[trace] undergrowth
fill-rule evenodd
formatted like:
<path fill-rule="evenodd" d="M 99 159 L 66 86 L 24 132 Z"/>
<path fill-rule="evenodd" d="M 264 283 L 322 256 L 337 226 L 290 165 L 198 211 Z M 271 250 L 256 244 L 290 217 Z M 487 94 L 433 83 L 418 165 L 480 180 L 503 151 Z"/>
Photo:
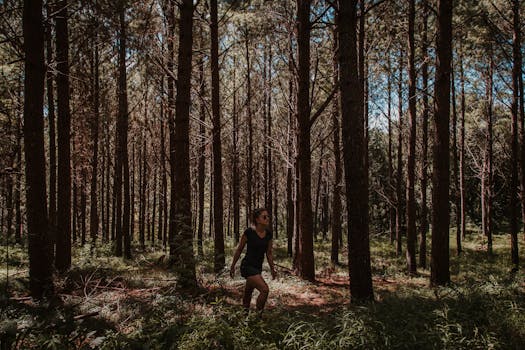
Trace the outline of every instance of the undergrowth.
<path fill-rule="evenodd" d="M 84 349 L 401 349 L 520 349 L 525 343 L 525 325 L 524 272 L 511 273 L 508 235 L 495 236 L 493 257 L 485 254 L 486 241 L 472 233 L 464 244 L 464 251 L 458 258 L 455 254 L 455 245 L 451 245 L 451 266 L 452 282 L 450 286 L 435 288 L 429 286 L 429 269 L 419 269 L 416 277 L 406 276 L 404 256 L 397 257 L 393 245 L 385 238 L 373 237 L 371 241 L 375 302 L 349 304 L 346 252 L 341 252 L 341 264 L 333 267 L 329 262 L 330 242 L 315 242 L 318 283 L 303 282 L 289 272 L 290 262 L 286 255 L 286 242 L 278 241 L 275 248 L 276 263 L 280 265 L 280 277 L 272 282 L 267 271 L 263 273 L 270 287 L 270 300 L 262 319 L 254 312 L 246 314 L 240 305 L 243 289 L 243 280 L 238 274 L 232 281 L 226 272 L 219 275 L 212 274 L 213 246 L 205 246 L 205 256 L 198 259 L 199 290 L 189 294 L 178 291 L 175 276 L 168 270 L 163 247 L 150 247 L 143 251 L 135 251 L 133 260 L 111 257 L 111 246 L 103 245 L 93 249 L 88 246 L 74 248 L 74 265 L 66 275 L 56 276 L 57 299 L 36 302 L 26 297 L 28 292 L 27 259 L 24 248 L 10 246 L 10 257 L 6 261 L 5 246 L 0 248 L 1 276 L 0 340 L 5 348 Z M 9 264 L 9 286 L 6 286 L 6 268 Z M 230 243 L 227 248 L 230 259 L 234 248 Z"/>

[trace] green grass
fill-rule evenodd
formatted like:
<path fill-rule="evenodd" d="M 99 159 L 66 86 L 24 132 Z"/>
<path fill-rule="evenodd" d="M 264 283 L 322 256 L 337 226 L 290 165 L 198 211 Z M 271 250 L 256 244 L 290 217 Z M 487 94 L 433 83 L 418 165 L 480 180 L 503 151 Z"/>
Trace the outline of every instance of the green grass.
<path fill-rule="evenodd" d="M 487 256 L 486 243 L 477 233 L 470 233 L 463 245 L 463 255 L 456 257 L 455 236 L 451 233 L 451 286 L 435 288 L 429 286 L 429 270 L 419 269 L 416 277 L 407 276 L 404 252 L 399 258 L 387 238 L 371 237 L 371 244 L 375 303 L 350 304 L 347 277 L 346 249 L 340 255 L 341 265 L 330 265 L 330 242 L 315 242 L 317 283 L 303 281 L 281 269 L 279 279 L 272 281 L 267 269 L 263 273 L 270 287 L 268 306 L 262 321 L 253 314 L 245 315 L 240 304 L 244 282 L 238 273 L 232 281 L 226 272 L 217 276 L 212 273 L 213 249 L 211 242 L 206 242 L 204 258 L 198 260 L 198 278 L 201 289 L 191 295 L 181 295 L 176 288 L 176 278 L 166 267 L 162 249 L 149 248 L 144 252 L 135 251 L 133 260 L 128 261 L 110 256 L 110 246 L 97 247 L 93 256 L 89 247 L 74 248 L 74 267 L 64 276 L 56 276 L 56 288 L 61 301 L 34 302 L 30 300 L 7 300 L 5 290 L 5 246 L 0 249 L 0 285 L 2 296 L 0 323 L 0 340 L 24 348 L 68 349 L 72 348 L 133 349 L 411 349 L 520 349 L 525 343 L 525 275 L 521 270 L 511 274 L 510 251 L 510 236 L 502 234 L 494 237 L 494 255 Z M 10 247 L 9 269 L 10 273 L 9 296 L 25 296 L 28 288 L 27 259 L 24 249 Z M 286 255 L 286 241 L 276 241 L 275 260 L 280 266 L 291 267 Z M 235 247 L 229 240 L 226 245 L 228 267 Z M 78 320 L 75 316 L 88 314 L 96 311 L 97 315 Z M 520 252 L 525 248 L 520 235 Z"/>

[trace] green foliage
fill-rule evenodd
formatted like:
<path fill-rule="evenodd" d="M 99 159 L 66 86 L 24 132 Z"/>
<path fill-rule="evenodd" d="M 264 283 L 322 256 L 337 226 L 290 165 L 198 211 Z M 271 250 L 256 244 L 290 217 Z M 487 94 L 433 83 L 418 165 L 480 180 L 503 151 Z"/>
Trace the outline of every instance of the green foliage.
<path fill-rule="evenodd" d="M 376 302 L 363 304 L 349 304 L 347 285 L 325 286 L 322 281 L 315 285 L 283 273 L 278 281 L 267 280 L 270 286 L 270 306 L 260 319 L 255 312 L 246 314 L 240 305 L 240 295 L 231 292 L 242 292 L 242 280 L 237 277 L 233 280 L 223 274 L 216 276 L 201 265 L 199 277 L 202 288 L 191 295 L 177 293 L 176 280 L 170 271 L 159 262 L 162 252 L 154 249 L 134 253 L 135 259 L 128 261 L 107 256 L 111 251 L 109 246 L 74 248 L 74 266 L 66 275 L 57 279 L 57 289 L 62 296 L 62 303 L 57 305 L 55 301 L 12 301 L 2 304 L 0 315 L 0 340 L 24 348 L 65 349 L 73 348 L 128 349 L 418 349 L 500 349 L 519 348 L 525 341 L 525 303 L 523 287 L 524 272 L 510 274 L 510 260 L 507 235 L 495 235 L 494 256 L 487 257 L 485 240 L 473 233 L 476 229 L 469 226 L 469 234 L 464 244 L 464 253 L 461 257 L 451 256 L 452 285 L 435 289 L 428 287 L 428 270 L 419 270 L 420 276 L 411 278 L 406 275 L 405 257 L 396 257 L 395 248 L 383 237 L 371 237 L 372 261 Z M 346 277 L 345 252 L 341 252 L 342 266 L 330 266 L 329 254 L 330 242 L 319 241 L 315 243 L 317 272 L 321 276 L 330 275 L 336 279 Z M 24 295 L 26 275 L 20 273 L 11 278 L 11 294 Z M 290 266 L 285 254 L 285 241 L 277 240 L 276 257 L 278 265 Z M 308 297 L 308 291 L 322 295 L 329 304 L 319 305 Z M 22 253 L 14 249 L 15 255 L 21 258 L 12 264 L 23 270 L 27 266 Z M 99 314 L 82 320 L 74 317 L 94 311 Z M 207 241 L 205 253 L 213 252 Z M 228 241 L 229 257 L 234 246 Z"/>

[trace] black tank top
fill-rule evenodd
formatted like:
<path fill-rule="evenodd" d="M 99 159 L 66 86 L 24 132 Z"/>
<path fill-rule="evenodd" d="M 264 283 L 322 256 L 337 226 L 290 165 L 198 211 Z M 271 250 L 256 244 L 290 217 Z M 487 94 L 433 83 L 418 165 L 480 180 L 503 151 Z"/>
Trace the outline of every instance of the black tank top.
<path fill-rule="evenodd" d="M 244 232 L 247 238 L 247 251 L 245 256 L 243 260 L 245 264 L 261 269 L 264 260 L 264 256 L 267 250 L 269 242 L 272 238 L 272 234 L 270 230 L 266 230 L 266 235 L 262 239 L 253 228 L 249 227 Z"/>

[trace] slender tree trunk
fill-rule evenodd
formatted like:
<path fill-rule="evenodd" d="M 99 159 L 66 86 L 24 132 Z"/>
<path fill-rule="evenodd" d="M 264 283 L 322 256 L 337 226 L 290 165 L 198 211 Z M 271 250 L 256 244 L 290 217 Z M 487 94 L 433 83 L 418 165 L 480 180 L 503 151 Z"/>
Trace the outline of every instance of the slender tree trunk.
<path fill-rule="evenodd" d="M 403 131 L 404 127 L 403 118 L 403 63 L 403 50 L 400 50 L 399 63 L 398 100 L 398 134 L 397 157 L 396 193 L 396 251 L 398 256 L 401 256 L 402 252 L 402 238 L 404 234 L 404 226 L 403 217 L 404 210 L 403 181 Z"/>
<path fill-rule="evenodd" d="M 100 226 L 101 230 L 101 237 L 103 242 L 106 234 L 105 229 L 105 219 L 106 221 L 105 212 L 105 207 L 106 209 L 108 199 L 105 196 L 105 187 L 106 185 L 105 180 L 107 164 L 106 158 L 104 153 L 101 153 L 101 167 L 100 165 L 101 174 L 99 190 L 100 205 L 99 206 L 100 211 L 98 215 L 99 215 Z"/>
<path fill-rule="evenodd" d="M 518 73 L 519 89 L 519 121 L 521 132 L 521 150 L 520 148 L 521 164 L 520 166 L 521 170 L 521 210 L 524 234 L 524 240 L 525 238 L 525 105 L 524 96 L 523 75 Z M 520 66 L 519 71 L 523 70 L 522 69 L 522 60 L 521 47 L 518 51 L 518 57 L 517 64 Z M 515 35 L 521 37 L 521 31 L 515 29 Z M 515 43 L 520 43 L 520 41 L 516 40 Z M 520 19 L 519 14 L 518 10 L 518 19 Z"/>
<path fill-rule="evenodd" d="M 52 33 L 52 26 L 51 15 L 53 11 L 50 4 L 46 4 L 46 9 L 48 18 L 46 30 L 47 37 L 46 38 L 47 75 L 46 79 L 47 85 L 47 102 L 49 131 L 49 162 L 50 166 L 49 175 L 49 209 L 48 211 L 50 228 L 53 232 L 55 230 L 56 220 L 57 170 L 57 161 L 55 117 L 55 109 L 54 88 L 53 81 L 55 78 L 50 66 L 53 61 L 53 53 L 52 42 L 53 38 Z"/>
<path fill-rule="evenodd" d="M 321 192 L 322 176 L 322 172 L 324 152 L 324 140 L 321 140 L 321 150 L 319 159 L 318 170 L 318 176 L 316 188 L 315 213 L 314 211 L 314 222 L 313 226 L 314 240 L 317 241 L 317 236 L 319 229 L 319 204 Z"/>
<path fill-rule="evenodd" d="M 124 0 L 120 0 L 119 5 L 119 23 L 120 27 L 119 36 L 119 56 L 118 63 L 119 67 L 118 90 L 118 117 L 119 127 L 117 127 L 119 138 L 118 156 L 117 161 L 119 164 L 117 167 L 116 182 L 120 188 L 118 192 L 121 198 L 117 197 L 117 225 L 116 229 L 117 237 L 117 246 L 116 255 L 121 256 L 123 252 L 125 258 L 131 259 L 130 232 L 130 196 L 129 167 L 127 142 L 128 138 L 128 112 L 127 89 L 126 58 L 126 42 L 127 38 L 125 16 L 125 5 Z M 123 207 L 121 206 L 123 201 Z"/>
<path fill-rule="evenodd" d="M 71 161 L 70 138 L 71 126 L 69 102 L 70 95 L 69 82 L 68 36 L 68 5 L 66 0 L 62 0 L 57 3 L 57 10 L 55 19 L 56 23 L 56 49 L 57 69 L 58 73 L 57 78 L 57 106 L 58 118 L 57 122 L 58 136 L 58 161 L 57 196 L 57 222 L 56 255 L 55 266 L 60 271 L 66 271 L 71 265 Z"/>
<path fill-rule="evenodd" d="M 131 167 L 130 190 L 130 217 L 131 215 L 130 222 L 130 232 L 131 240 L 133 240 L 135 232 L 135 221 L 136 223 L 135 214 L 135 202 L 136 192 L 135 188 L 136 180 L 136 162 L 135 147 L 136 143 L 134 141 L 131 146 L 132 147 L 131 154 Z M 140 168 L 140 153 L 139 155 L 139 170 Z M 140 193 L 140 182 L 139 184 L 139 195 Z M 140 181 L 140 174 L 139 176 L 139 183 Z M 140 207 L 141 202 L 138 206 Z"/>
<path fill-rule="evenodd" d="M 236 75 L 236 56 L 234 56 L 233 73 L 233 137 L 233 167 L 232 171 L 233 175 L 233 227 L 235 243 L 238 243 L 240 238 L 240 188 L 239 165 L 238 135 L 239 122 L 238 124 L 237 98 Z M 203 110 L 203 116 L 204 114 L 204 108 Z"/>
<path fill-rule="evenodd" d="M 155 221 L 157 206 L 157 177 L 158 169 L 156 166 L 154 170 L 153 183 L 153 190 L 152 188 L 153 201 L 151 215 L 150 224 L 151 238 L 151 242 L 153 246 L 155 242 Z"/>
<path fill-rule="evenodd" d="M 100 91 L 99 82 L 99 62 L 98 39 L 98 22 L 96 23 L 94 46 L 94 67 L 93 78 L 94 82 L 93 91 L 93 106 L 94 112 L 92 124 L 92 139 L 93 145 L 92 168 L 92 174 L 90 190 L 90 233 L 93 246 L 95 243 L 98 235 L 99 221 L 98 211 L 97 192 L 98 170 L 98 155 L 99 133 L 99 89 Z"/>
<path fill-rule="evenodd" d="M 485 164 L 484 199 L 485 214 L 483 222 L 485 222 L 484 229 L 485 229 L 484 234 L 487 238 L 487 251 L 489 255 L 492 255 L 492 237 L 493 233 L 492 214 L 493 165 L 492 164 L 493 156 L 492 152 L 493 138 L 493 66 L 494 66 L 492 54 L 490 52 L 490 60 L 488 70 L 486 85 L 486 91 L 487 99 L 486 108 L 487 128 L 485 150 Z"/>
<path fill-rule="evenodd" d="M 389 52 L 387 62 L 388 66 L 387 81 L 387 105 L 388 127 L 388 185 L 389 183 L 388 193 L 390 201 L 389 210 L 389 222 L 390 242 L 393 244 L 396 238 L 396 231 L 394 227 L 396 222 L 396 206 L 394 206 L 397 201 L 395 198 L 394 182 L 393 159 L 393 150 L 392 113 L 392 78 L 391 57 Z"/>
<path fill-rule="evenodd" d="M 310 0 L 297 0 L 297 16 L 298 70 L 297 109 L 298 136 L 297 143 L 298 151 L 299 189 L 298 193 L 299 213 L 299 217 L 298 224 L 299 230 L 298 273 L 301 278 L 312 281 L 315 281 L 315 269 L 313 248 L 311 194 L 311 161 L 310 138 L 310 101 L 309 97 L 310 77 Z"/>
<path fill-rule="evenodd" d="M 150 195 L 151 188 L 150 184 L 146 181 L 145 185 L 147 193 L 145 197 L 145 202 L 146 214 L 144 219 L 145 221 L 145 226 L 147 241 L 151 241 L 151 233 L 150 226 L 151 228 L 150 221 L 150 217 L 149 213 L 151 213 L 151 193 Z"/>
<path fill-rule="evenodd" d="M 86 212 L 87 200 L 86 196 L 87 188 L 86 190 L 87 178 L 86 170 L 87 169 L 83 168 L 81 174 L 81 187 L 80 200 L 81 232 L 81 245 L 84 246 L 86 242 Z"/>
<path fill-rule="evenodd" d="M 415 20 L 415 0 L 410 0 L 409 4 L 408 25 L 408 63 L 409 87 L 408 91 L 409 133 L 409 144 L 407 158 L 407 199 L 406 212 L 407 234 L 407 249 L 406 254 L 408 274 L 417 274 L 416 249 L 416 241 L 417 237 L 416 226 L 416 212 L 415 189 L 415 168 L 417 127 L 416 118 L 416 75 L 414 58 L 415 54 L 414 24 Z"/>
<path fill-rule="evenodd" d="M 518 163 L 519 159 L 518 150 L 518 117 L 519 93 L 519 75 L 522 75 L 521 68 L 521 50 L 520 15 L 519 11 L 520 5 L 520 0 L 513 0 L 513 80 L 512 84 L 513 90 L 512 110 L 511 143 L 511 150 L 512 154 L 511 165 L 510 213 L 511 239 L 511 257 L 514 270 L 517 270 L 519 265 L 518 242 L 518 189 Z"/>
<path fill-rule="evenodd" d="M 267 163 L 268 172 L 266 176 L 267 181 L 268 185 L 268 195 L 267 202 L 265 206 L 269 213 L 272 217 L 272 221 L 277 221 L 277 208 L 274 209 L 273 205 L 274 197 L 273 189 L 274 179 L 275 174 L 274 173 L 275 168 L 273 163 L 272 154 L 271 142 L 269 141 L 267 143 Z M 267 101 L 266 99 L 267 107 L 266 106 L 267 114 L 267 121 L 268 125 L 267 129 L 268 133 L 268 140 L 272 140 L 272 115 L 271 111 L 272 101 L 272 84 L 271 80 L 272 74 L 272 54 L 271 43 L 268 43 L 268 60 L 267 67 L 268 71 L 267 76 L 267 86 L 265 90 L 267 91 Z M 274 231 L 274 238 L 277 239 L 279 235 L 276 228 Z"/>
<path fill-rule="evenodd" d="M 359 0 L 358 4 L 360 12 L 359 13 L 358 49 L 358 73 L 362 102 L 361 112 L 363 113 L 365 151 L 364 149 L 365 167 L 367 173 L 366 180 L 368 189 L 368 110 L 367 103 L 368 105 L 367 86 L 367 74 L 365 60 L 365 38 L 366 34 L 365 29 L 366 16 L 365 7 L 365 0 Z"/>
<path fill-rule="evenodd" d="M 177 86 L 175 128 L 170 134 L 170 162 L 172 177 L 171 203 L 173 216 L 170 217 L 170 236 L 176 239 L 170 242 L 170 253 L 179 275 L 179 287 L 193 289 L 197 286 L 194 254 L 193 249 L 193 235 L 191 229 L 192 216 L 191 209 L 191 189 L 189 147 L 189 117 L 190 107 L 191 69 L 193 34 L 193 0 L 183 0 L 180 5 L 179 42 L 177 76 Z"/>
<path fill-rule="evenodd" d="M 212 97 L 213 133 L 213 158 L 214 176 L 213 180 L 214 184 L 214 270 L 217 274 L 225 267 L 225 261 L 223 227 L 223 193 L 222 170 L 221 130 L 220 105 L 219 76 L 218 47 L 218 29 L 217 6 L 217 0 L 210 0 L 211 18 L 211 22 L 210 26 L 211 34 L 211 58 Z"/>
<path fill-rule="evenodd" d="M 42 10 L 42 0 L 25 0 L 23 11 L 23 29 L 25 61 L 24 82 L 24 133 L 27 218 L 30 290 L 33 297 L 38 298 L 54 293 L 53 285 L 52 264 L 53 260 L 52 243 L 50 238 L 47 217 L 45 159 L 44 148 L 44 125 L 43 112 L 45 63 L 44 62 L 44 46 Z"/>
<path fill-rule="evenodd" d="M 161 243 L 163 240 L 163 215 L 165 215 L 164 209 L 164 205 L 166 196 L 166 190 L 164 187 L 165 171 L 164 166 L 165 162 L 164 151 L 164 129 L 163 131 L 164 123 L 164 105 L 161 99 L 160 110 L 160 133 L 161 133 L 159 149 L 160 149 L 160 159 L 159 170 L 161 173 L 160 178 L 159 191 L 160 189 L 159 198 L 158 225 L 158 229 L 157 231 L 158 235 L 158 239 Z M 164 75 L 161 78 L 161 96 L 164 96 Z"/>
<path fill-rule="evenodd" d="M 213 179 L 213 170 L 212 161 L 210 161 L 209 170 L 210 185 L 209 196 L 209 210 L 208 237 L 213 237 L 212 229 L 213 227 L 213 207 L 214 203 L 213 198 L 214 200 L 213 181 L 210 179 Z"/>
<path fill-rule="evenodd" d="M 277 240 L 279 236 L 279 228 L 278 230 L 279 224 L 279 204 L 278 200 L 279 196 L 278 186 L 277 185 L 278 180 L 277 171 L 274 177 L 273 175 L 273 189 L 274 187 L 273 194 L 274 201 L 273 208 L 273 217 L 274 231 L 273 229 L 275 239 Z M 274 163 L 273 167 L 274 171 L 276 169 L 276 165 Z"/>
<path fill-rule="evenodd" d="M 199 60 L 199 69 L 200 91 L 201 100 L 200 105 L 200 118 L 199 131 L 201 143 L 199 155 L 198 170 L 199 203 L 198 232 L 198 256 L 202 258 L 204 254 L 203 251 L 203 236 L 204 214 L 205 186 L 205 175 L 206 153 L 206 135 L 205 124 L 206 108 L 204 100 L 205 96 L 204 60 L 202 56 Z M 204 46 L 204 40 L 201 33 L 201 46 Z"/>
<path fill-rule="evenodd" d="M 10 164 L 11 168 L 5 179 L 6 201 L 5 210 L 6 208 L 6 241 L 9 246 L 13 231 L 13 192 L 14 188 L 13 179 L 16 175 L 15 176 L 14 170 L 16 166 L 15 162 L 16 152 L 16 147 L 14 150 L 11 146 L 9 151 L 13 150 L 15 152 L 10 152 L 9 157 L 8 164 Z M 14 130 L 11 116 L 9 114 L 7 122 L 8 128 L 10 133 Z"/>
<path fill-rule="evenodd" d="M 295 159 L 293 150 L 295 129 L 294 126 L 294 112 L 293 108 L 294 104 L 293 102 L 294 94 L 293 71 L 292 56 L 292 50 L 290 46 L 290 53 L 288 60 L 290 77 L 288 83 L 288 98 L 289 102 L 288 115 L 288 130 L 287 135 L 288 139 L 287 144 L 288 150 L 287 179 L 287 187 L 286 191 L 287 197 L 287 255 L 290 257 L 295 257 L 293 246 L 294 231 L 295 223 L 295 205 L 294 194 L 295 182 L 294 175 Z"/>
<path fill-rule="evenodd" d="M 22 156 L 22 140 L 21 142 L 22 135 L 21 124 L 21 120 L 18 120 L 17 125 L 17 134 L 16 157 L 16 171 L 17 169 L 15 180 L 16 181 L 15 188 L 14 200 L 15 206 L 15 240 L 17 244 L 22 244 L 22 223 L 21 200 L 21 170 L 22 164 L 21 160 Z M 53 255 L 52 251 L 54 243 L 52 237 L 52 233 L 48 232 L 49 237 L 50 241 L 49 241 L 51 253 Z M 26 200 L 27 205 L 29 204 Z M 53 256 L 50 258 L 53 259 Z"/>
<path fill-rule="evenodd" d="M 322 212 L 321 219 L 322 237 L 324 243 L 327 239 L 328 227 L 329 214 L 328 213 L 329 209 L 328 180 L 328 179 L 324 179 L 323 183 L 322 192 Z"/>
<path fill-rule="evenodd" d="M 161 160 L 162 182 L 162 206 L 158 205 L 163 209 L 159 211 L 159 233 L 162 237 L 163 247 L 166 248 L 167 246 L 167 236 L 168 218 L 169 214 L 168 209 L 168 193 L 167 180 L 166 157 L 165 136 L 164 109 L 162 104 L 162 114 L 160 129 L 161 127 L 160 136 Z M 162 95 L 164 92 L 164 79 L 162 79 L 161 89 Z M 168 105 L 168 119 L 170 114 L 170 108 Z M 162 213 L 162 218 L 160 217 L 160 211 Z"/>
<path fill-rule="evenodd" d="M 460 157 L 459 162 L 460 182 L 459 180 L 460 186 L 461 216 L 461 235 L 463 239 L 465 239 L 466 233 L 466 216 L 465 193 L 465 125 L 465 111 L 466 107 L 465 98 L 465 81 L 463 63 L 463 50 L 460 48 L 459 63 L 460 67 L 461 100 L 461 111 L 460 134 Z"/>
<path fill-rule="evenodd" d="M 74 176 L 73 181 L 72 202 L 72 239 L 74 244 L 76 244 L 78 239 L 78 187 L 76 178 Z M 74 173 L 76 173 L 76 166 L 74 166 Z M 73 154 L 75 153 L 74 151 Z"/>
<path fill-rule="evenodd" d="M 139 198 L 140 203 L 139 224 L 139 242 L 142 250 L 146 249 L 145 248 L 145 236 L 146 214 L 146 182 L 147 176 L 146 157 L 146 142 L 144 132 L 142 136 L 141 159 L 141 163 L 140 165 L 141 169 L 139 173 L 140 180 L 139 184 L 140 192 Z"/>
<path fill-rule="evenodd" d="M 293 269 L 297 272 L 300 259 L 299 261 L 300 242 L 299 223 L 300 219 L 299 206 L 299 165 L 298 150 L 296 149 L 294 153 L 294 171 L 293 175 L 294 181 L 294 229 L 293 243 L 294 245 L 293 254 Z M 298 142 L 297 140 L 298 136 L 297 117 L 295 117 L 294 122 L 295 146 L 297 147 Z M 295 111 L 294 115 L 298 113 Z"/>
<path fill-rule="evenodd" d="M 107 125 L 105 134 L 106 144 L 105 143 L 106 151 L 107 167 L 106 178 L 106 199 L 107 203 L 106 208 L 106 221 L 105 242 L 108 242 L 110 239 L 113 240 L 114 234 L 114 229 L 113 231 L 114 223 L 114 206 L 112 210 L 112 206 L 114 203 L 114 197 L 112 196 L 111 185 L 111 169 L 113 166 L 111 159 L 110 135 L 109 130 L 109 122 L 107 119 L 106 124 Z M 111 221 L 111 226 L 109 225 Z"/>
<path fill-rule="evenodd" d="M 167 76 L 167 92 L 168 114 L 169 140 L 169 155 L 168 159 L 170 168 L 170 199 L 169 216 L 167 239 L 169 241 L 170 251 L 170 256 L 174 256 L 175 251 L 171 252 L 171 247 L 175 245 L 175 237 L 176 233 L 174 229 L 174 225 L 175 215 L 174 208 L 176 194 L 174 185 L 175 179 L 174 167 L 175 157 L 174 153 L 175 129 L 175 97 L 174 93 L 175 81 L 173 77 L 174 71 L 174 57 L 175 53 L 174 49 L 175 31 L 175 13 L 174 4 L 172 1 L 168 1 L 166 18 L 167 17 L 168 26 L 167 31 L 167 50 L 168 55 L 167 68 L 170 73 Z"/>
<path fill-rule="evenodd" d="M 449 226 L 450 222 L 449 207 L 450 158 L 449 141 L 450 93 L 450 81 L 452 54 L 452 0 L 438 0 L 437 10 L 437 21 L 438 29 L 436 47 L 436 62 L 434 127 L 435 133 L 433 151 L 434 164 L 433 171 L 432 218 L 431 279 L 431 285 L 444 285 L 450 283 L 449 258 Z"/>
<path fill-rule="evenodd" d="M 458 158 L 457 135 L 457 111 L 456 100 L 455 77 L 455 72 L 452 65 L 451 78 L 452 118 L 452 135 L 453 179 L 454 185 L 453 190 L 453 194 L 455 209 L 456 238 L 457 253 L 458 257 L 462 251 L 461 232 L 460 202 L 459 185 L 459 176 L 458 171 L 459 165 Z"/>
<path fill-rule="evenodd" d="M 246 216 L 247 224 L 249 224 L 249 218 L 253 210 L 252 206 L 253 204 L 252 200 L 253 192 L 252 178 L 253 176 L 253 127 L 252 122 L 251 99 L 251 69 L 249 47 L 250 43 L 249 40 L 250 34 L 247 30 L 246 34 L 245 47 L 245 57 L 247 66 L 246 71 L 247 76 L 246 95 L 246 102 L 248 125 L 248 146 L 247 177 L 247 187 L 246 202 L 247 214 Z"/>
<path fill-rule="evenodd" d="M 420 231 L 419 254 L 419 267 L 426 269 L 427 265 L 427 249 L 426 238 L 429 226 L 428 219 L 427 194 L 428 168 L 428 126 L 429 104 L 428 100 L 429 92 L 428 77 L 429 79 L 428 66 L 428 43 L 427 39 L 428 29 L 428 25 L 429 5 L 427 0 L 424 0 L 423 9 L 423 29 L 422 46 L 423 55 L 422 74 L 423 94 L 422 137 L 421 194 L 421 224 Z"/>
<path fill-rule="evenodd" d="M 339 104 L 339 90 L 332 103 L 332 116 L 333 138 L 333 145 L 335 164 L 335 179 L 333 187 L 332 208 L 332 223 L 331 230 L 332 234 L 331 249 L 331 262 L 338 265 L 339 261 L 338 255 L 339 253 L 339 238 L 342 234 L 341 224 L 342 208 L 341 198 L 342 174 L 340 147 Z M 333 80 L 334 86 L 339 86 L 339 69 L 337 53 L 338 51 L 338 36 L 336 28 L 334 32 Z"/>

